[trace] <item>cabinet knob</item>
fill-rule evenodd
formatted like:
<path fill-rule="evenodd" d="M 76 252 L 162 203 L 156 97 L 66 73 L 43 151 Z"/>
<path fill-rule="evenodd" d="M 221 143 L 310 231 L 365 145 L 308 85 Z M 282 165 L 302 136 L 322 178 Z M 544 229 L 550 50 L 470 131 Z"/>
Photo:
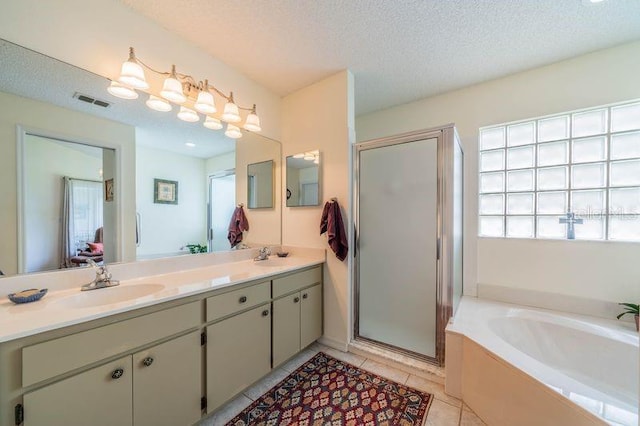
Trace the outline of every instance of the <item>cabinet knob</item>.
<path fill-rule="evenodd" d="M 241 296 L 239 299 L 239 303 L 241 303 L 241 304 L 246 302 L 247 301 L 247 297 L 245 296 Z"/>
<path fill-rule="evenodd" d="M 269 310 L 266 310 L 262 311 L 262 316 L 265 317 L 269 315 Z"/>
<path fill-rule="evenodd" d="M 142 362 L 144 366 L 150 366 L 154 361 L 155 360 L 151 357 L 145 357 Z"/>
<path fill-rule="evenodd" d="M 308 298 L 308 294 L 306 293 L 305 292 L 302 296 L 303 299 L 307 299 Z"/>
<path fill-rule="evenodd" d="M 112 379 L 118 379 L 122 377 L 124 373 L 124 370 L 121 368 L 117 368 L 119 369 L 114 370 L 111 375 Z"/>
<path fill-rule="evenodd" d="M 298 303 L 300 300 L 300 298 L 299 297 L 295 297 L 294 299 L 294 303 Z"/>

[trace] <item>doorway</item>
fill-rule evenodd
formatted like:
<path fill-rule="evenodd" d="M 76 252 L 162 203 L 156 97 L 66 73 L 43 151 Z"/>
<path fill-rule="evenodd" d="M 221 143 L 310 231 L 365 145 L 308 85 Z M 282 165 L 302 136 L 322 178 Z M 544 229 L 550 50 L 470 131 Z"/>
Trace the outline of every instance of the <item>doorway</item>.
<path fill-rule="evenodd" d="M 230 244 L 227 238 L 229 223 L 233 214 L 236 205 L 235 196 L 236 191 L 235 172 L 234 168 L 209 176 L 208 213 L 208 248 L 209 252 L 229 250 Z"/>

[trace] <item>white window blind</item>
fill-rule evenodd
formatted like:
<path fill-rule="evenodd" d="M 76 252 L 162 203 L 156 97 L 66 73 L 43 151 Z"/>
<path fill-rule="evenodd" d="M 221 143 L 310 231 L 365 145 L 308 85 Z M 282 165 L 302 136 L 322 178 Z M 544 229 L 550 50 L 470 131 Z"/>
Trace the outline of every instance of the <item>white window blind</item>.
<path fill-rule="evenodd" d="M 508 124 L 481 128 L 479 142 L 479 235 L 483 237 L 536 238 L 567 239 L 567 224 L 558 223 L 569 212 L 574 213 L 576 218 L 582 220 L 582 224 L 575 224 L 575 239 L 640 241 L 640 125 L 640 101 L 595 108 Z"/>

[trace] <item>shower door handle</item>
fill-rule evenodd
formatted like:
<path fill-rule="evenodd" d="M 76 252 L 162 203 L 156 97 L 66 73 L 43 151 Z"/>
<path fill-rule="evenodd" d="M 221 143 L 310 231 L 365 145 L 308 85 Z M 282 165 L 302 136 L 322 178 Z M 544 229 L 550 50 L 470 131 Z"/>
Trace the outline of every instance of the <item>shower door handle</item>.
<path fill-rule="evenodd" d="M 441 254 L 441 238 L 439 237 L 437 238 L 436 255 L 436 260 L 440 260 Z"/>

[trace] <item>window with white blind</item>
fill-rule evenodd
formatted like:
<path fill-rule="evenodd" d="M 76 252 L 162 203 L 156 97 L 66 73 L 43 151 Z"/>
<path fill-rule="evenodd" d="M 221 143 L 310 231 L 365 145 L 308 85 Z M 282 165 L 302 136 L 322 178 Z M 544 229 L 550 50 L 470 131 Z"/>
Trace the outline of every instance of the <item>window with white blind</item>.
<path fill-rule="evenodd" d="M 640 101 L 595 108 L 503 125 L 481 128 L 479 142 L 479 236 L 486 237 L 531 238 L 640 241 Z"/>

